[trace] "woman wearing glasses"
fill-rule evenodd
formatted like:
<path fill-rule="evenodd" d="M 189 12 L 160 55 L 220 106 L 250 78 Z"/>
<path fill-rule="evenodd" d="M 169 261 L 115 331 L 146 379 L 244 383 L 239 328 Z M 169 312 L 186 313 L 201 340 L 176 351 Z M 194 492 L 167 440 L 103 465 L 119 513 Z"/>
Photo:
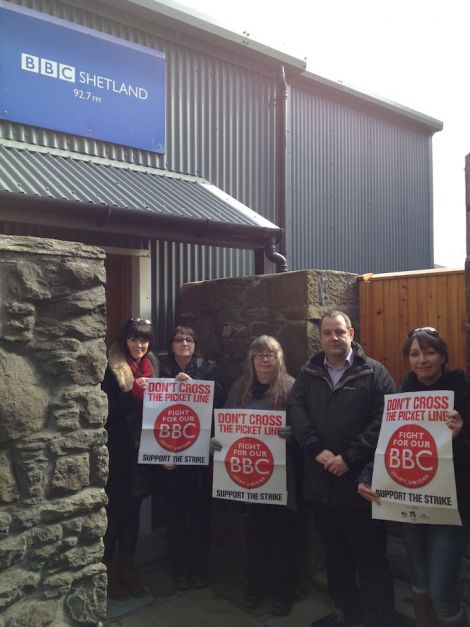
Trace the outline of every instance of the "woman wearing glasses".
<path fill-rule="evenodd" d="M 408 556 L 416 621 L 417 627 L 462 627 L 468 625 L 467 617 L 457 595 L 458 576 L 468 536 L 470 512 L 470 390 L 463 371 L 448 369 L 448 346 L 433 327 L 423 327 L 411 331 L 403 347 L 403 355 L 410 369 L 401 386 L 400 392 L 451 390 L 455 393 L 454 410 L 448 413 L 447 426 L 452 432 L 453 458 L 459 511 L 463 526 L 400 523 L 401 530 Z M 359 493 L 366 499 L 380 503 L 379 497 L 370 487 L 370 476 L 366 471 L 359 486 Z"/>
<path fill-rule="evenodd" d="M 287 478 L 288 502 L 287 506 L 264 504 L 251 504 L 243 505 L 246 516 L 247 588 L 243 604 L 248 609 L 255 609 L 260 606 L 267 595 L 271 594 L 273 599 L 273 613 L 279 615 L 287 615 L 291 609 L 293 598 L 293 548 L 295 496 L 294 457 L 296 444 L 292 441 L 287 443 Z M 262 335 L 254 340 L 250 345 L 241 378 L 231 387 L 225 407 L 234 409 L 243 408 L 266 410 L 284 410 L 289 392 L 294 382 L 293 378 L 287 374 L 282 347 L 276 339 L 270 336 Z M 219 448 L 220 444 L 213 440 L 213 449 Z M 288 439 L 285 431 L 279 435 Z"/>
<path fill-rule="evenodd" d="M 108 415 L 106 427 L 108 433 L 109 471 L 106 492 L 108 496 L 107 516 L 108 525 L 104 538 L 104 553 L 103 560 L 106 565 L 108 574 L 108 597 L 114 599 L 125 599 L 129 596 L 140 597 L 146 595 L 146 590 L 135 578 L 133 563 L 139 528 L 139 520 L 142 498 L 149 495 L 151 474 L 148 467 L 137 464 L 137 460 L 142 424 L 143 396 L 149 377 L 158 377 L 158 361 L 151 351 L 154 341 L 154 334 L 150 321 L 141 319 L 130 319 L 121 329 L 116 343 L 111 346 L 108 357 L 108 364 L 102 384 L 102 388 L 108 396 Z"/>
<path fill-rule="evenodd" d="M 212 475 L 210 466 L 186 466 L 164 465 L 163 487 L 167 510 L 167 548 L 170 567 L 174 576 L 176 589 L 201 588 L 207 586 L 207 570 L 210 540 L 210 515 Z M 174 378 L 178 381 L 197 380 L 215 381 L 214 408 L 222 407 L 225 399 L 225 394 L 219 378 L 215 362 L 201 358 L 197 335 L 193 329 L 187 326 L 177 326 L 172 332 L 169 339 L 167 363 L 162 364 L 162 377 Z"/>

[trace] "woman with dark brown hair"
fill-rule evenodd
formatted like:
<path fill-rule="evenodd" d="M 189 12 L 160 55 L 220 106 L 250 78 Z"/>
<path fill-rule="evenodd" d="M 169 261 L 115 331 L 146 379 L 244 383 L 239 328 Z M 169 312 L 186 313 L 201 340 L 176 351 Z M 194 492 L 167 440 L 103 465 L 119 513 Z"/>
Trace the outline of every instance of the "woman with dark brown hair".
<path fill-rule="evenodd" d="M 158 360 L 151 351 L 155 340 L 150 320 L 130 319 L 121 329 L 117 342 L 109 349 L 108 364 L 102 386 L 108 397 L 108 416 L 106 426 L 108 434 L 109 472 L 106 490 L 108 497 L 107 515 L 108 525 L 104 538 L 104 553 L 103 560 L 107 567 L 108 579 L 108 597 L 114 599 L 124 599 L 129 596 L 140 597 L 146 595 L 146 590 L 136 579 L 133 566 L 134 554 L 137 542 L 142 498 L 150 494 L 152 468 L 137 464 L 142 424 L 143 395 L 149 378 L 158 376 Z"/>
<path fill-rule="evenodd" d="M 464 627 L 468 625 L 466 613 L 458 598 L 457 587 L 459 571 L 468 537 L 470 510 L 470 387 L 463 371 L 448 369 L 448 346 L 434 327 L 422 327 L 411 331 L 403 346 L 403 355 L 410 369 L 400 388 L 399 392 L 450 390 L 454 392 L 454 410 L 449 412 L 446 423 L 452 434 L 453 459 L 458 505 L 462 525 L 399 523 L 407 552 L 412 586 L 412 595 L 417 627 Z M 366 499 L 380 504 L 380 499 L 370 486 L 371 481 L 370 472 L 366 470 L 358 487 L 359 493 Z"/>

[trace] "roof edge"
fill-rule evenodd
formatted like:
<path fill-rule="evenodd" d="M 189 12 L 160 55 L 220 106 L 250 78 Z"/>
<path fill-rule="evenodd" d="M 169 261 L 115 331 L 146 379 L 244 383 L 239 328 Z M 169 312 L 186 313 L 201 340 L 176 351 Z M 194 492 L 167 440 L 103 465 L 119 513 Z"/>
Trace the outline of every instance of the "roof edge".
<path fill-rule="evenodd" d="M 77 228 L 76 219 L 81 223 L 83 228 L 96 232 L 107 231 L 135 236 L 142 236 L 158 239 L 177 241 L 189 241 L 195 244 L 212 245 L 253 250 L 264 247 L 266 243 L 277 243 L 283 238 L 283 230 L 276 226 L 243 225 L 215 222 L 207 219 L 155 214 L 113 205 L 101 205 L 61 199 L 30 196 L 25 194 L 0 191 L 0 200 L 8 199 L 4 208 L 0 201 L 0 219 L 9 222 L 32 222 L 40 224 L 60 226 L 64 228 Z M 18 207 L 25 213 L 24 219 L 18 220 Z"/>
<path fill-rule="evenodd" d="M 194 33 L 194 29 L 198 30 L 205 40 L 212 39 L 225 46 L 232 44 L 238 48 L 242 48 L 266 59 L 272 64 L 273 62 L 280 63 L 297 73 L 304 71 L 306 67 L 306 60 L 285 53 L 253 39 L 246 33 L 240 34 L 216 23 L 212 17 L 180 4 L 171 0 L 99 0 L 104 4 L 128 12 L 132 9 L 132 13 L 141 17 L 148 18 L 156 15 L 163 16 L 174 27 L 181 31 L 187 29 Z"/>
<path fill-rule="evenodd" d="M 427 128 L 433 132 L 437 132 L 443 130 L 443 122 L 437 119 L 405 106 L 377 95 L 362 91 L 351 86 L 328 79 L 311 72 L 305 71 L 296 80 L 297 84 L 304 81 L 313 85 L 319 85 L 325 88 L 342 94 L 347 97 L 367 103 L 382 110 L 386 110 L 400 116 L 411 120 Z"/>

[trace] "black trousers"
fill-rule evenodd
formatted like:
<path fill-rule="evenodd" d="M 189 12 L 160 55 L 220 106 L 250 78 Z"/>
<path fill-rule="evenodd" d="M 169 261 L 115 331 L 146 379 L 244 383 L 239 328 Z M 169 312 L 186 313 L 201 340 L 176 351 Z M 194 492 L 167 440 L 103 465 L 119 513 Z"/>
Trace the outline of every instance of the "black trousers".
<path fill-rule="evenodd" d="M 314 516 L 317 532 L 326 550 L 328 591 L 335 603 L 352 620 L 357 621 L 361 616 L 365 627 L 394 627 L 397 623 L 394 610 L 394 587 L 386 556 L 386 526 L 384 521 L 372 519 L 370 504 L 366 503 L 360 506 L 348 505 L 331 506 L 315 502 L 313 506 Z"/>
<path fill-rule="evenodd" d="M 294 513 L 286 507 L 266 504 L 252 504 L 243 506 L 246 519 L 247 579 L 248 585 L 247 593 L 260 594 L 271 593 L 274 599 L 287 601 L 293 599 L 294 575 Z"/>
<path fill-rule="evenodd" d="M 127 494 L 127 498 L 114 498 L 110 494 L 107 509 L 108 526 L 104 536 L 104 554 L 103 559 L 106 561 L 112 561 L 114 557 L 116 548 L 125 553 L 134 554 L 138 537 L 140 521 L 140 512 L 142 500 Z"/>
<path fill-rule="evenodd" d="M 210 545 L 211 495 L 211 469 L 207 467 L 179 466 L 172 470 L 162 469 L 161 482 L 161 487 L 166 507 L 167 533 L 167 548 L 170 567 L 175 576 L 207 575 Z"/>

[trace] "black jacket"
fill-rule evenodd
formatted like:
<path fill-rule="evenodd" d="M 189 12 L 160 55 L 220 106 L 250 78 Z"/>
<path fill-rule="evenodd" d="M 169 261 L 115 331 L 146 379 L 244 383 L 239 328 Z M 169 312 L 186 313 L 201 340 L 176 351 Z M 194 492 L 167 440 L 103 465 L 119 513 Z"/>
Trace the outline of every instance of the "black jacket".
<path fill-rule="evenodd" d="M 196 357 L 196 368 L 194 373 L 192 379 L 198 380 L 215 381 L 214 392 L 214 408 L 221 408 L 224 404 L 226 394 L 222 385 L 215 362 L 210 360 L 206 360 L 200 357 Z M 161 360 L 161 366 L 160 377 L 165 378 L 172 378 L 171 372 L 173 364 L 173 360 L 169 357 L 163 357 Z"/>
<path fill-rule="evenodd" d="M 388 371 L 378 362 L 367 357 L 358 343 L 353 343 L 354 359 L 352 366 L 347 369 L 334 389 L 324 362 L 325 352 L 316 353 L 303 367 L 292 389 L 287 406 L 287 422 L 292 425 L 295 437 L 304 455 L 303 497 L 308 500 L 314 500 L 334 505 L 345 504 L 363 505 L 363 499 L 357 495 L 357 474 L 373 457 L 376 447 L 383 413 L 384 395 L 395 391 L 395 385 Z M 350 471 L 338 478 L 324 470 L 322 465 L 315 461 L 315 457 L 326 448 L 336 454 L 341 454 Z"/>
<path fill-rule="evenodd" d="M 108 397 L 108 415 L 106 427 L 108 433 L 109 471 L 106 491 L 111 501 L 124 500 L 132 493 L 136 497 L 144 496 L 149 490 L 148 481 L 143 478 L 149 472 L 141 465 L 137 464 L 138 451 L 142 417 L 140 404 L 132 394 L 132 389 L 134 377 L 125 355 L 121 351 L 116 343 L 109 350 L 108 364 L 101 387 Z M 152 371 L 152 376 L 158 377 L 158 359 L 151 353 L 147 353 Z"/>

